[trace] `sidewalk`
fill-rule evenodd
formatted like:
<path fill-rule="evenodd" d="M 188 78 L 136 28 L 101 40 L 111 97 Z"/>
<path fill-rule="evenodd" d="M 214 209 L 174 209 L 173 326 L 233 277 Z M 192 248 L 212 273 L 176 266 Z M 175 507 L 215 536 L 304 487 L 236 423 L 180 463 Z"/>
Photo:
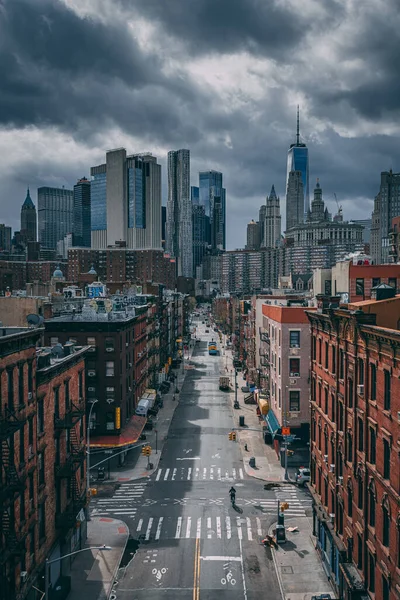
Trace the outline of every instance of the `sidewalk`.
<path fill-rule="evenodd" d="M 93 550 L 78 554 L 71 565 L 71 590 L 69 596 L 69 600 L 108 600 L 113 588 L 113 584 L 129 537 L 129 531 L 127 526 L 123 521 L 102 517 L 94 517 L 87 523 L 88 531 L 85 547 L 90 547 L 104 545 L 111 546 L 111 550 L 105 551 Z"/>
<path fill-rule="evenodd" d="M 271 549 L 277 575 L 284 600 L 310 600 L 313 595 L 330 593 L 332 598 L 337 598 L 328 580 L 320 558 L 316 550 L 311 528 L 307 517 L 293 517 L 285 519 L 287 541 L 279 546 L 279 550 Z M 287 532 L 288 526 L 296 526 L 300 530 L 296 533 Z M 268 533 L 272 534 L 277 525 L 273 525 Z"/>

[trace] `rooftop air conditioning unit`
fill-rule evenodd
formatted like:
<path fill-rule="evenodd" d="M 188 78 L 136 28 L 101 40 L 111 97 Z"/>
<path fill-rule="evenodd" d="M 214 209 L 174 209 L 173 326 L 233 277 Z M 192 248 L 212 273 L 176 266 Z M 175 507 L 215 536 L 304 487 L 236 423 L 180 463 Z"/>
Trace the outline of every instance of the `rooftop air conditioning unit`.
<path fill-rule="evenodd" d="M 334 473 L 335 469 L 335 464 L 330 464 L 329 469 L 330 472 L 333 473 Z"/>
<path fill-rule="evenodd" d="M 363 384 L 359 384 L 358 386 L 357 384 L 357 393 L 362 396 L 364 395 L 364 386 Z"/>

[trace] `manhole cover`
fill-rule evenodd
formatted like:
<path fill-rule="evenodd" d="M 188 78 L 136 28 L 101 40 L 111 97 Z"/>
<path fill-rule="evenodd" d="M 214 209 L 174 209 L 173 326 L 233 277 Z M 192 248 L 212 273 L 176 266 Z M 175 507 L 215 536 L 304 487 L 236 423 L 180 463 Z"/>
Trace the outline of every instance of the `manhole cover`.
<path fill-rule="evenodd" d="M 282 574 L 293 574 L 293 570 L 292 566 L 282 566 L 281 569 Z"/>

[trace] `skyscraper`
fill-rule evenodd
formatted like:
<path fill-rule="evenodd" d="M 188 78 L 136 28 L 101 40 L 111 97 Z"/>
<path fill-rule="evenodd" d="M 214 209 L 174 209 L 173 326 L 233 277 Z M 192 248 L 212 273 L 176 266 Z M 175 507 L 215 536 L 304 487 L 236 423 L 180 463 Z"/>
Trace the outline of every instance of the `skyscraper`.
<path fill-rule="evenodd" d="M 258 222 L 252 220 L 247 226 L 247 239 L 246 250 L 258 250 L 260 247 L 260 226 Z"/>
<path fill-rule="evenodd" d="M 161 198 L 161 165 L 157 164 L 157 159 L 149 153 L 127 156 L 125 148 L 108 151 L 106 157 L 106 163 L 91 168 L 91 210 L 92 248 L 101 249 L 118 244 L 134 249 L 160 249 L 162 245 Z"/>
<path fill-rule="evenodd" d="M 288 151 L 287 164 L 286 189 L 286 229 L 304 222 L 309 206 L 309 166 L 308 149 L 306 145 L 300 141 L 299 116 L 299 107 L 297 107 L 297 125 L 296 142 L 291 145 Z M 289 183 L 289 176 L 293 171 L 301 173 L 301 177 L 303 190 L 303 197 L 298 193 L 293 195 L 288 193 Z"/>
<path fill-rule="evenodd" d="M 192 215 L 193 237 L 193 262 L 194 276 L 196 276 L 196 268 L 202 264 L 203 258 L 206 252 L 207 245 L 206 240 L 206 230 L 205 207 L 199 204 L 192 204 Z"/>
<path fill-rule="evenodd" d="M 266 208 L 266 204 L 264 204 L 260 207 L 259 212 L 259 222 L 258 220 L 260 231 L 260 246 L 263 247 L 265 246 L 265 226 Z"/>
<path fill-rule="evenodd" d="M 11 227 L 4 224 L 0 224 L 0 251 L 10 252 L 11 250 L 11 243 L 12 231 Z"/>
<path fill-rule="evenodd" d="M 207 241 L 212 251 L 220 250 L 224 250 L 226 246 L 226 191 L 223 187 L 223 173 L 211 170 L 199 173 L 199 202 L 205 208 L 206 224 L 207 229 L 206 231 Z"/>
<path fill-rule="evenodd" d="M 39 241 L 42 249 L 56 249 L 58 241 L 62 240 L 65 235 L 73 231 L 73 191 L 63 188 L 41 187 L 38 190 L 38 225 Z"/>
<path fill-rule="evenodd" d="M 74 246 L 91 247 L 91 185 L 89 180 L 84 177 L 75 184 L 73 192 L 74 203 L 73 230 L 73 242 Z"/>
<path fill-rule="evenodd" d="M 177 276 L 193 277 L 193 246 L 192 241 L 193 237 L 192 226 L 192 208 L 190 190 L 190 151 L 186 149 L 180 149 L 180 150 L 168 152 L 168 194 L 167 211 L 166 234 L 166 249 L 169 254 L 176 259 L 177 265 Z"/>
<path fill-rule="evenodd" d="M 271 191 L 269 197 L 268 195 L 266 201 L 265 230 L 265 248 L 274 248 L 280 245 L 281 230 L 280 200 L 275 191 L 274 185 L 272 185 Z"/>
<path fill-rule="evenodd" d="M 35 242 L 37 241 L 37 217 L 36 208 L 30 196 L 30 191 L 28 187 L 26 197 L 21 209 L 21 228 L 20 230 L 21 238 L 26 242 L 32 241 Z"/>
<path fill-rule="evenodd" d="M 304 216 L 303 212 L 304 206 L 304 195 L 302 174 L 301 171 L 289 171 L 288 176 L 286 194 L 286 230 L 287 230 L 304 222 Z"/>
<path fill-rule="evenodd" d="M 372 214 L 371 239 L 371 254 L 374 260 L 378 264 L 385 264 L 390 262 L 389 255 L 390 248 L 389 233 L 392 227 L 392 219 L 400 214 L 400 173 L 393 173 L 391 169 L 389 172 L 381 172 L 381 182 L 379 192 L 374 201 L 374 210 Z"/>

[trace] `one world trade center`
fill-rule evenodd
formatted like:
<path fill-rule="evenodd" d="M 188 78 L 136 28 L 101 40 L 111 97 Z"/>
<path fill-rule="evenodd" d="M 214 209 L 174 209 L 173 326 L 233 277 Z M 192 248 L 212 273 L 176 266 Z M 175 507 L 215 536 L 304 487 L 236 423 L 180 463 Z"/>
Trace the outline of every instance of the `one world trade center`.
<path fill-rule="evenodd" d="M 308 149 L 306 145 L 300 141 L 299 118 L 299 107 L 297 107 L 297 127 L 296 142 L 290 145 L 288 152 L 287 165 L 286 188 L 286 230 L 305 221 L 309 206 L 309 166 Z"/>

